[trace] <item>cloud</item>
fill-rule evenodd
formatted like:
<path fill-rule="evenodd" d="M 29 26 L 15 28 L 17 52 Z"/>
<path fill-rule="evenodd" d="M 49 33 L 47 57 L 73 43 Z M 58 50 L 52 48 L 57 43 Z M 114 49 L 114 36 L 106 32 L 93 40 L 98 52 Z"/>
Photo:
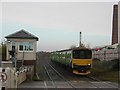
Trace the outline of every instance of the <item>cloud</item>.
<path fill-rule="evenodd" d="M 99 34 L 103 35 L 110 34 L 111 27 L 111 23 L 110 22 L 112 21 L 111 18 L 112 4 L 110 3 L 54 3 L 46 3 L 40 2 L 42 3 L 3 3 L 3 21 L 7 22 L 6 21 L 18 23 L 24 25 L 30 25 L 39 28 L 52 29 L 61 30 L 75 31 L 79 32 L 80 31 L 90 34 L 94 34 L 94 33 L 99 35 Z M 98 32 L 99 31 L 101 32 Z"/>
<path fill-rule="evenodd" d="M 2 0 L 2 2 L 118 2 L 120 0 L 113 0 L 115 1 L 107 0 Z"/>
<path fill-rule="evenodd" d="M 85 44 L 89 44 L 92 46 L 107 44 L 110 44 L 110 40 L 112 29 L 112 7 L 113 3 L 102 3 L 104 2 L 99 3 L 95 3 L 91 2 L 87 3 L 79 2 L 81 3 L 71 2 L 65 2 L 61 3 L 53 2 L 47 2 L 33 3 L 35 2 L 27 3 L 23 2 L 17 3 L 12 3 L 4 2 L 2 8 L 3 18 L 2 16 L 3 23 L 2 21 L 3 31 L 3 35 L 6 35 L 16 31 L 17 30 L 24 29 L 31 33 L 32 33 L 40 38 L 40 40 L 38 43 L 38 50 L 49 50 L 47 51 L 68 48 L 72 45 L 76 45 L 76 47 L 79 43 L 79 34 L 80 30 L 82 32 L 83 40 Z"/>

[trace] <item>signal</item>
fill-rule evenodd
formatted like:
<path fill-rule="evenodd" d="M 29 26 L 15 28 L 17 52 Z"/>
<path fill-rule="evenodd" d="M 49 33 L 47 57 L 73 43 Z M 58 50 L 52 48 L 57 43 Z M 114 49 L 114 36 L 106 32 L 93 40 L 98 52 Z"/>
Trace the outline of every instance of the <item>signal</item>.
<path fill-rule="evenodd" d="M 13 58 L 15 55 L 15 51 L 14 50 L 10 50 L 9 53 Z"/>

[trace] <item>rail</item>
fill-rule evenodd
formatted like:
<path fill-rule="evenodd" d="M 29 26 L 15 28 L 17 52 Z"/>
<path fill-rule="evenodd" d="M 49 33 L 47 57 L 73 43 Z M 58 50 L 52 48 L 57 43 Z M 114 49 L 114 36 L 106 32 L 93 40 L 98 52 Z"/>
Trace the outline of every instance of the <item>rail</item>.
<path fill-rule="evenodd" d="M 97 81 L 99 82 L 102 81 L 94 77 L 90 76 L 85 76 L 88 78 L 94 81 Z"/>
<path fill-rule="evenodd" d="M 48 63 L 48 64 L 56 73 L 56 74 L 69 84 L 72 88 L 75 88 L 75 86 L 71 84 L 68 80 L 63 77 L 53 66 Z"/>
<path fill-rule="evenodd" d="M 56 89 L 58 87 L 56 86 L 54 81 L 50 75 L 45 65 L 44 66 L 45 70 L 47 74 L 47 75 L 52 82 L 53 86 L 55 86 Z"/>

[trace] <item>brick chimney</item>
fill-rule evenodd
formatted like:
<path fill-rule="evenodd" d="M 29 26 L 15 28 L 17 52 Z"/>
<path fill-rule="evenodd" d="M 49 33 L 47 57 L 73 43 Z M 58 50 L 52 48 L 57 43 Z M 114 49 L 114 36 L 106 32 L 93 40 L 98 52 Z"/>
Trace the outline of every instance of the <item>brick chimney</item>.
<path fill-rule="evenodd" d="M 112 33 L 112 45 L 116 43 L 118 43 L 118 5 L 114 5 L 113 8 L 113 20 Z"/>

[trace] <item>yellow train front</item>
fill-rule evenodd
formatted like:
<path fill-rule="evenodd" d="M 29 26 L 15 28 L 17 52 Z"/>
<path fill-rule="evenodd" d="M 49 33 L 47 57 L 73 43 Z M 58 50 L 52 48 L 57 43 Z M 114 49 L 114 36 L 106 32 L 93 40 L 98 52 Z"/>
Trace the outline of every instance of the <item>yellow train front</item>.
<path fill-rule="evenodd" d="M 73 48 L 75 49 L 70 49 L 62 50 L 54 52 L 51 53 L 51 60 L 60 64 L 64 65 L 69 68 L 72 69 L 72 72 L 79 75 L 86 75 L 90 73 L 90 69 L 92 68 L 92 51 L 90 49 L 84 48 Z"/>
<path fill-rule="evenodd" d="M 72 67 L 73 73 L 80 75 L 85 75 L 89 74 L 92 67 L 92 51 L 89 49 L 76 49 L 72 50 Z"/>

